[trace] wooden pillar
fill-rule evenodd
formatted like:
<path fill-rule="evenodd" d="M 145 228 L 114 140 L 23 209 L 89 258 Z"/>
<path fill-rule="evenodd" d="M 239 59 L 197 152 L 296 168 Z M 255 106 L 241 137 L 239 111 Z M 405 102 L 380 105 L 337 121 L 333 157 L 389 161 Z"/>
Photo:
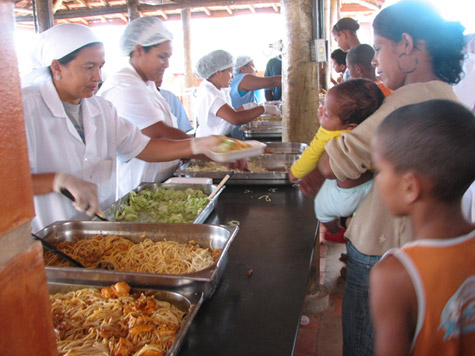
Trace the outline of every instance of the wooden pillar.
<path fill-rule="evenodd" d="M 133 20 L 141 17 L 141 15 L 138 9 L 139 4 L 139 0 L 127 0 L 127 4 L 128 12 L 129 22 Z"/>
<path fill-rule="evenodd" d="M 194 126 L 194 119 L 192 109 L 191 99 L 192 89 L 196 84 L 196 78 L 193 71 L 191 56 L 191 10 L 189 8 L 181 10 L 181 14 L 183 35 L 184 59 L 185 76 L 184 91 L 185 95 L 182 96 L 182 100 L 184 107 L 193 126 Z"/>
<path fill-rule="evenodd" d="M 330 46 L 330 42 L 332 37 L 331 33 L 330 18 L 330 10 L 331 4 L 330 4 L 332 0 L 324 0 L 324 10 L 323 8 L 324 13 L 323 17 L 324 21 L 324 37 L 327 41 L 328 45 L 327 51 L 328 50 L 327 56 L 328 60 L 327 62 L 320 62 L 319 67 L 320 88 L 328 90 L 330 85 L 331 63 L 330 55 L 331 53 Z"/>
<path fill-rule="evenodd" d="M 3 84 L 0 88 L 0 157 L 0 193 L 2 208 L 0 216 L 0 355 L 57 355 L 56 345 L 41 244 L 32 241 L 30 221 L 34 216 L 33 195 L 26 140 L 17 58 L 14 47 L 14 0 L 0 0 L 0 47 L 2 51 L 0 58 L 0 79 Z"/>
<path fill-rule="evenodd" d="M 52 0 L 36 0 L 35 3 L 36 7 L 36 11 L 38 23 L 38 29 L 40 33 L 54 26 L 54 20 Z"/>
<path fill-rule="evenodd" d="M 313 139 L 318 127 L 317 113 L 318 109 L 318 63 L 311 62 L 310 49 L 310 42 L 312 38 L 312 5 L 311 0 L 281 0 L 281 13 L 284 19 L 287 31 L 283 38 L 283 86 L 282 90 L 283 106 L 283 134 L 282 141 L 287 142 L 301 142 L 308 143 Z"/>

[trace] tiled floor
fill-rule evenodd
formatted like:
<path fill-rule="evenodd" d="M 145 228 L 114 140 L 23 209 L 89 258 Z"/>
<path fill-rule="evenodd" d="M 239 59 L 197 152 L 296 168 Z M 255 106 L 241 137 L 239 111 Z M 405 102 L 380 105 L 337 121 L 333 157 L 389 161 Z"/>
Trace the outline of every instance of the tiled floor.
<path fill-rule="evenodd" d="M 306 315 L 309 319 L 308 325 L 301 325 L 294 356 L 341 356 L 342 352 L 341 317 L 341 310 L 344 281 L 340 276 L 340 270 L 344 265 L 339 259 L 341 253 L 345 251 L 345 246 L 340 244 L 320 244 L 320 284 L 326 286 L 330 292 L 329 307 L 322 312 L 314 315 Z"/>

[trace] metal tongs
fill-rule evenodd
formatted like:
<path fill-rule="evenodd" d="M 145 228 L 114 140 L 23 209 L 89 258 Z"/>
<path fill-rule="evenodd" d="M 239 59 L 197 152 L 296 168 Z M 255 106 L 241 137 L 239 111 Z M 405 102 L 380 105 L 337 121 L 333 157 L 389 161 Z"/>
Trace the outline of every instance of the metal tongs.
<path fill-rule="evenodd" d="M 72 264 L 77 267 L 84 268 L 84 266 L 79 262 L 73 258 L 56 248 L 56 247 L 37 235 L 33 233 L 31 233 L 32 237 L 36 240 L 39 240 L 42 244 L 44 248 L 54 253 Z"/>
<path fill-rule="evenodd" d="M 63 195 L 69 199 L 74 202 L 75 200 L 74 196 L 72 195 L 70 191 L 64 188 L 61 188 L 60 191 Z M 103 221 L 110 221 L 104 217 L 101 212 L 95 212 L 94 215 L 98 218 Z"/>
<path fill-rule="evenodd" d="M 222 188 L 227 181 L 231 178 L 234 173 L 234 171 L 232 171 L 224 177 L 213 192 L 208 196 L 208 200 L 211 200 Z"/>

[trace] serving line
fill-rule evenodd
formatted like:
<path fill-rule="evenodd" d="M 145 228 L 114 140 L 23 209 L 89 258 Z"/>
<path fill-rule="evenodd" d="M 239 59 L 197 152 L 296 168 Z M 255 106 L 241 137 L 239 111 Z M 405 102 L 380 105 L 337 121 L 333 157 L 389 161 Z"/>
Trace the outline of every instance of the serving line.
<path fill-rule="evenodd" d="M 316 239 L 317 225 L 313 210 L 313 201 L 302 194 L 296 186 L 249 186 L 228 186 L 221 194 L 215 209 L 205 222 L 212 224 L 227 224 L 234 220 L 239 222 L 240 230 L 228 252 L 228 263 L 221 280 L 212 298 L 206 301 L 191 326 L 179 356 L 196 355 L 254 355 L 292 355 L 296 343 L 301 313 L 303 307 Z"/>

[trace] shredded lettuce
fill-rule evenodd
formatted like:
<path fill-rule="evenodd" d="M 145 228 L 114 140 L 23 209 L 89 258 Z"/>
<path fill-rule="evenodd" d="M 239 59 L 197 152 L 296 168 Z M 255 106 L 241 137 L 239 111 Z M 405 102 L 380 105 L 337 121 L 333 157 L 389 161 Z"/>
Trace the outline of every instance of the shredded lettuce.
<path fill-rule="evenodd" d="M 207 195 L 202 190 L 190 188 L 183 190 L 176 190 L 173 188 L 159 188 L 155 190 L 149 189 L 144 189 L 137 193 L 133 191 L 129 194 L 128 204 L 120 206 L 115 215 L 116 221 L 164 222 L 169 223 L 192 223 L 198 215 L 208 203 Z"/>

